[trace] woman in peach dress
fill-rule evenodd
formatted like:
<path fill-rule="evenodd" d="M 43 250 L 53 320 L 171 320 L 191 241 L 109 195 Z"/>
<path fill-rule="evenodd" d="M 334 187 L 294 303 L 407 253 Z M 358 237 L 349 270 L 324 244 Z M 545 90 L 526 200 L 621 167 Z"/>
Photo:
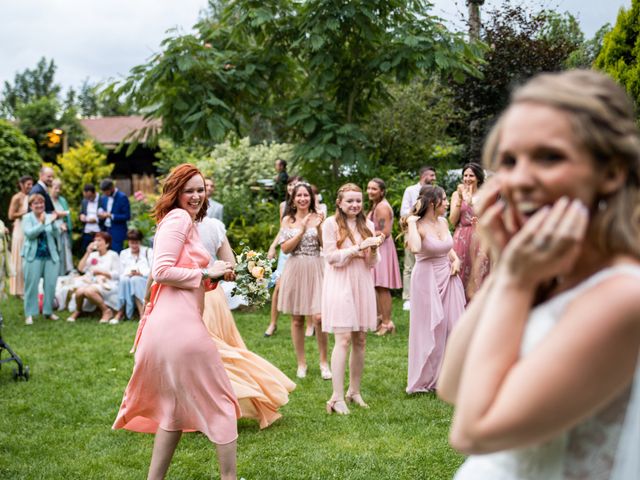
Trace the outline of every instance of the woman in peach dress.
<path fill-rule="evenodd" d="M 24 236 L 21 224 L 22 218 L 28 211 L 28 194 L 33 185 L 33 178 L 29 176 L 24 176 L 19 179 L 18 185 L 20 191 L 13 196 L 10 203 L 8 214 L 9 221 L 13 221 L 13 226 L 11 242 L 11 257 L 10 264 L 14 275 L 10 276 L 9 287 L 10 295 L 20 296 L 24 296 L 24 275 L 22 267 L 22 261 L 21 252 L 24 241 Z"/>
<path fill-rule="evenodd" d="M 137 345 L 134 369 L 113 428 L 156 434 L 148 479 L 162 479 L 168 469 L 175 449 L 183 431 L 201 431 L 216 445 L 222 479 L 236 479 L 236 455 L 237 419 L 240 414 L 239 406 L 218 352 L 202 320 L 205 287 L 211 287 L 211 280 L 232 272 L 232 266 L 225 262 L 217 262 L 208 268 L 210 256 L 202 244 L 194 222 L 205 217 L 207 207 L 203 175 L 191 164 L 182 164 L 174 169 L 165 182 L 162 195 L 156 205 L 154 213 L 159 223 L 154 245 L 153 277 L 157 283 L 152 288 L 152 296 L 145 319 L 140 323 L 134 346 Z"/>
<path fill-rule="evenodd" d="M 222 287 L 206 292 L 203 321 L 220 354 L 232 387 L 238 399 L 242 417 L 255 419 L 259 422 L 260 428 L 266 428 L 282 416 L 277 410 L 289 401 L 289 393 L 297 387 L 288 377 L 272 364 L 258 355 L 248 350 L 237 328 Z M 200 237 L 213 259 L 219 259 L 235 265 L 235 257 L 227 239 L 224 224 L 217 219 L 205 217 L 198 225 Z M 232 280 L 234 275 L 229 273 L 224 279 Z"/>
<path fill-rule="evenodd" d="M 324 256 L 326 261 L 322 296 L 322 331 L 335 334 L 335 343 L 331 359 L 331 368 L 333 376 L 333 394 L 327 405 L 328 413 L 346 414 L 350 413 L 345 401 L 352 402 L 364 408 L 368 408 L 360 393 L 360 386 L 364 365 L 366 338 L 366 332 L 376 330 L 376 301 L 373 277 L 371 269 L 378 260 L 377 249 L 382 241 L 382 237 L 374 235 L 374 224 L 366 219 L 362 210 L 362 191 L 356 184 L 346 184 L 339 189 L 336 201 L 337 207 L 335 215 L 325 221 L 322 229 Z M 347 359 L 351 347 L 350 359 L 349 386 L 346 397 L 344 391 L 344 381 Z"/>

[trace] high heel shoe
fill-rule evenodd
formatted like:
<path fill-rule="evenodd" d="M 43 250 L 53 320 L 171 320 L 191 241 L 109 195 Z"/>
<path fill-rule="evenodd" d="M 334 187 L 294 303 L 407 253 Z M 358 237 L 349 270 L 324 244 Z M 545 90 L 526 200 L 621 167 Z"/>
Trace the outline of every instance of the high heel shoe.
<path fill-rule="evenodd" d="M 267 329 L 264 333 L 264 337 L 270 337 L 276 333 L 277 329 L 277 325 L 273 326 L 273 328 L 271 328 L 271 324 L 270 324 Z"/>
<path fill-rule="evenodd" d="M 322 365 L 321 363 L 320 367 L 321 377 L 324 380 L 331 380 L 332 378 L 332 374 L 331 369 L 326 365 Z"/>
<path fill-rule="evenodd" d="M 389 333 L 390 334 L 391 334 L 396 332 L 396 328 L 392 321 L 387 322 L 389 323 L 384 324 L 384 323 L 380 325 L 380 327 L 376 333 L 377 336 L 384 336 Z"/>
<path fill-rule="evenodd" d="M 326 403 L 326 408 L 328 415 L 334 412 L 339 415 L 346 415 L 351 414 L 344 400 L 331 400 Z"/>
<path fill-rule="evenodd" d="M 302 379 L 306 378 L 307 370 L 307 366 L 298 366 L 297 370 L 296 375 L 297 378 Z"/>
<path fill-rule="evenodd" d="M 353 403 L 354 403 L 360 407 L 366 409 L 370 408 L 363 399 L 360 393 L 356 392 L 358 393 L 347 393 L 345 397 L 346 402 Z"/>

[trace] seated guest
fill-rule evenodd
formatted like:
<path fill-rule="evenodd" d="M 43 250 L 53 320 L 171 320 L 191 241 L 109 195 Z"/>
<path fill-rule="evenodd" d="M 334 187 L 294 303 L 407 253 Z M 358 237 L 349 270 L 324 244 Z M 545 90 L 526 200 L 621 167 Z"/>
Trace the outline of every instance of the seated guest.
<path fill-rule="evenodd" d="M 96 233 L 100 231 L 98 220 L 99 197 L 93 184 L 89 183 L 84 185 L 83 192 L 83 199 L 81 203 L 81 208 L 79 218 L 83 225 L 82 229 L 82 233 L 80 251 L 84 252 L 92 241 Z"/>
<path fill-rule="evenodd" d="M 127 319 L 132 318 L 134 311 L 134 305 L 137 310 L 140 317 L 142 317 L 147 280 L 150 274 L 153 257 L 152 249 L 141 245 L 143 237 L 142 233 L 136 229 L 130 229 L 127 234 L 129 248 L 125 249 L 120 252 L 120 268 L 118 288 L 118 296 L 119 308 L 115 317 L 109 322 L 112 324 L 118 324 L 125 314 Z"/>
<path fill-rule="evenodd" d="M 111 236 L 106 232 L 97 232 L 78 265 L 78 269 L 83 275 L 75 292 L 76 310 L 68 317 L 67 321 L 73 322 L 82 314 L 85 299 L 99 308 L 103 312 L 99 323 L 108 323 L 113 316 L 113 310 L 118 308 L 118 292 L 119 258 L 118 254 L 109 248 L 111 244 Z"/>
<path fill-rule="evenodd" d="M 58 217 L 56 212 L 45 213 L 45 197 L 39 193 L 29 194 L 28 206 L 32 210 L 22 218 L 22 226 L 25 239 L 21 254 L 23 261 L 24 283 L 24 301 L 25 323 L 30 326 L 33 322 L 33 316 L 39 313 L 39 307 L 38 294 L 40 279 L 43 278 L 44 294 L 42 311 L 45 316 L 53 320 L 58 318 L 53 312 L 53 301 L 55 294 L 55 288 L 59 270 L 59 257 L 57 247 L 57 243 L 59 232 L 55 221 Z"/>

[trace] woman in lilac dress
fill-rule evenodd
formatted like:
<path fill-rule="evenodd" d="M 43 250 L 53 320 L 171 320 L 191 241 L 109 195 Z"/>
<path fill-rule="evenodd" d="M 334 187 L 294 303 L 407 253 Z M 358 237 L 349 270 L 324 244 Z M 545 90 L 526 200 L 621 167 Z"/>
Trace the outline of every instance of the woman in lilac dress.
<path fill-rule="evenodd" d="M 428 392 L 434 391 L 442 360 L 447 337 L 453 326 L 464 311 L 465 299 L 462 282 L 458 274 L 460 270 L 460 261 L 453 248 L 453 241 L 444 215 L 448 204 L 444 190 L 440 187 L 428 185 L 422 188 L 417 201 L 408 217 L 402 221 L 406 237 L 408 249 L 416 255 L 416 261 L 411 280 L 408 378 L 407 393 Z"/>
<path fill-rule="evenodd" d="M 484 278 L 489 274 L 489 262 L 488 255 L 481 250 L 479 238 L 476 234 L 477 215 L 474 211 L 474 204 L 477 200 L 477 192 L 484 182 L 484 171 L 479 164 L 471 162 L 466 164 L 462 169 L 463 181 L 452 195 L 449 217 L 450 224 L 455 226 L 455 231 L 453 237 L 453 247 L 461 262 L 460 276 L 464 287 L 467 300 L 471 299 L 480 286 Z"/>
<path fill-rule="evenodd" d="M 384 240 L 379 249 L 380 260 L 373 269 L 378 319 L 378 328 L 376 334 L 382 336 L 395 331 L 395 326 L 391 319 L 392 303 L 390 289 L 397 289 L 402 288 L 402 284 L 396 250 L 392 235 L 394 216 L 392 207 L 386 199 L 386 184 L 381 178 L 374 178 L 368 182 L 367 193 L 372 206 L 366 217 L 374 224 L 376 235 L 382 235 Z"/>

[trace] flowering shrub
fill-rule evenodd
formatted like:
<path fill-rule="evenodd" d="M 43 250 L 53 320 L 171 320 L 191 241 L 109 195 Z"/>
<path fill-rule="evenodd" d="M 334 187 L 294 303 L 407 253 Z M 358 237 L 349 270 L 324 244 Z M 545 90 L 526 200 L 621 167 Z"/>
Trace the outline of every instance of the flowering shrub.
<path fill-rule="evenodd" d="M 154 202 L 149 196 L 140 191 L 136 191 L 130 199 L 131 213 L 131 219 L 128 224 L 128 228 L 131 229 L 135 228 L 141 231 L 144 237 L 143 240 L 143 244 L 149 246 L 156 229 L 156 223 L 151 216 L 151 212 Z"/>
<path fill-rule="evenodd" d="M 237 265 L 235 269 L 236 277 L 235 281 L 236 285 L 231 294 L 238 295 L 245 297 L 250 306 L 262 307 L 269 300 L 268 281 L 272 273 L 273 260 L 268 259 L 266 253 L 252 250 L 245 246 L 240 254 L 236 256 Z"/>

